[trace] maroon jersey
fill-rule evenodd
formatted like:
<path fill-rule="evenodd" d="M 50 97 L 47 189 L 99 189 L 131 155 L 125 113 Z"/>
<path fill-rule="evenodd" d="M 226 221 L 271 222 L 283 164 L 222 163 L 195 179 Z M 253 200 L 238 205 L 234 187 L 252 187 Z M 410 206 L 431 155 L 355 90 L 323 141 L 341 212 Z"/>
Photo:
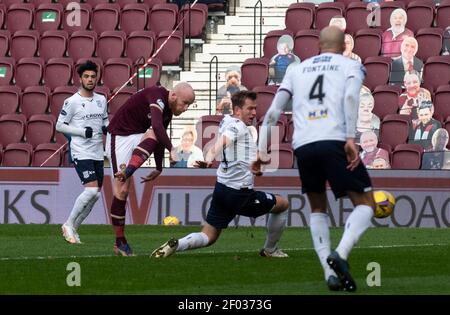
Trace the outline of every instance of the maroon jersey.
<path fill-rule="evenodd" d="M 112 119 L 108 127 L 108 131 L 113 135 L 125 136 L 133 134 L 145 133 L 152 125 L 150 104 L 155 104 L 162 109 L 162 117 L 164 128 L 167 128 L 172 118 L 172 113 L 168 101 L 169 91 L 161 86 L 154 86 L 140 90 L 129 98 L 124 105 L 121 106 Z"/>

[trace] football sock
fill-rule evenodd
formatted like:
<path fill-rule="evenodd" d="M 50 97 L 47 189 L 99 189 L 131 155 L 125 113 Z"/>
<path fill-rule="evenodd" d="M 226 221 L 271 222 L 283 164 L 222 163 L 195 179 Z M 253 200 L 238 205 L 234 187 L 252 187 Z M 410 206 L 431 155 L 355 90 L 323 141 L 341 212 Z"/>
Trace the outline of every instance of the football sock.
<path fill-rule="evenodd" d="M 311 213 L 310 218 L 310 227 L 314 248 L 319 258 L 319 259 L 324 271 L 325 279 L 326 281 L 330 275 L 336 275 L 334 271 L 331 269 L 326 260 L 331 252 L 331 248 L 329 232 L 328 215 L 325 213 Z"/>
<path fill-rule="evenodd" d="M 199 248 L 207 246 L 209 242 L 209 238 L 208 237 L 205 233 L 201 232 L 196 232 L 198 233 L 192 233 L 178 240 L 178 246 L 176 251 L 184 251 L 186 250 Z"/>
<path fill-rule="evenodd" d="M 357 205 L 349 216 L 346 222 L 345 226 L 345 230 L 341 240 L 336 250 L 336 251 L 342 259 L 347 260 L 351 250 L 365 231 L 369 228 L 371 224 L 371 220 L 373 216 L 373 211 L 371 207 L 366 205 Z"/>
<path fill-rule="evenodd" d="M 132 151 L 132 156 L 125 170 L 126 179 L 127 178 L 131 177 L 136 170 L 148 159 L 155 149 L 157 145 L 156 141 L 150 138 L 146 138 Z"/>
<path fill-rule="evenodd" d="M 114 196 L 111 207 L 111 215 L 112 223 L 116 236 L 116 242 L 117 244 L 120 240 L 121 243 L 126 243 L 126 241 L 124 237 L 125 215 L 126 211 L 125 207 L 126 205 L 126 200 L 121 200 L 117 198 Z"/>
<path fill-rule="evenodd" d="M 268 250 L 270 253 L 276 250 L 277 243 L 279 240 L 286 224 L 287 216 L 287 211 L 284 211 L 280 213 L 269 213 L 267 224 L 267 235 L 266 240 L 264 245 L 264 249 Z"/>
<path fill-rule="evenodd" d="M 85 207 L 75 220 L 73 227 L 77 230 L 81 224 L 89 214 L 91 211 L 96 202 L 99 198 L 101 193 L 99 192 L 97 192 L 91 199 L 87 204 Z"/>
<path fill-rule="evenodd" d="M 68 219 L 66 222 L 66 224 L 72 227 L 74 227 L 76 218 L 81 214 L 91 199 L 95 197 L 99 189 L 96 187 L 86 187 L 83 191 L 78 197 L 75 202 Z"/>

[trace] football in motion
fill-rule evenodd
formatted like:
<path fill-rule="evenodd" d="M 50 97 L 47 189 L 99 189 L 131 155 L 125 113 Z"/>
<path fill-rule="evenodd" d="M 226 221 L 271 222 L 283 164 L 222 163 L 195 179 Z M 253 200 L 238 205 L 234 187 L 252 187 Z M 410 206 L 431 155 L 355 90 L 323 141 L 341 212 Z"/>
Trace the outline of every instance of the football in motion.
<path fill-rule="evenodd" d="M 375 217 L 378 218 L 385 218 L 392 214 L 393 211 L 395 207 L 396 201 L 394 196 L 389 192 L 381 190 L 378 190 L 373 192 L 374 198 L 376 204 L 375 213 Z"/>
<path fill-rule="evenodd" d="M 164 218 L 163 223 L 165 225 L 179 225 L 180 223 L 179 219 L 175 216 L 168 216 Z"/>

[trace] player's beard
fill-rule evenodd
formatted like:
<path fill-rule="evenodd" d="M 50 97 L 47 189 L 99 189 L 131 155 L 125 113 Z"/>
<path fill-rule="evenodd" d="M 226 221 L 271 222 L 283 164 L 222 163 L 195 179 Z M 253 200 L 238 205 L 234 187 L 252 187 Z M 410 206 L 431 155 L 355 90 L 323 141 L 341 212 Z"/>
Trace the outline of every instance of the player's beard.
<path fill-rule="evenodd" d="M 83 83 L 82 84 L 83 89 L 84 89 L 89 92 L 95 91 L 94 90 L 95 88 L 95 84 L 92 85 L 92 88 L 89 87 Z"/>

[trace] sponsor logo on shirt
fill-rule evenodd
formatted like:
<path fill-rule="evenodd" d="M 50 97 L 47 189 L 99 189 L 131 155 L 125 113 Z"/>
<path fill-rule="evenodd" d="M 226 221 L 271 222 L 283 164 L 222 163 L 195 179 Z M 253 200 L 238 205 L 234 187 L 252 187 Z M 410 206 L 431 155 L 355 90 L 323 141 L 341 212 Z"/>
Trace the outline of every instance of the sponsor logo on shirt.
<path fill-rule="evenodd" d="M 63 109 L 62 111 L 61 109 L 61 115 L 65 116 L 66 114 L 67 116 L 67 112 Z"/>
<path fill-rule="evenodd" d="M 96 103 L 99 108 L 103 107 L 102 106 L 102 104 L 100 100 L 96 100 Z"/>
<path fill-rule="evenodd" d="M 326 118 L 328 117 L 328 110 L 326 109 L 319 109 L 321 110 L 310 111 L 308 114 L 308 120 L 314 120 Z"/>
<path fill-rule="evenodd" d="M 159 98 L 156 102 L 160 107 L 162 110 L 163 110 L 165 106 L 164 102 L 160 99 Z"/>

